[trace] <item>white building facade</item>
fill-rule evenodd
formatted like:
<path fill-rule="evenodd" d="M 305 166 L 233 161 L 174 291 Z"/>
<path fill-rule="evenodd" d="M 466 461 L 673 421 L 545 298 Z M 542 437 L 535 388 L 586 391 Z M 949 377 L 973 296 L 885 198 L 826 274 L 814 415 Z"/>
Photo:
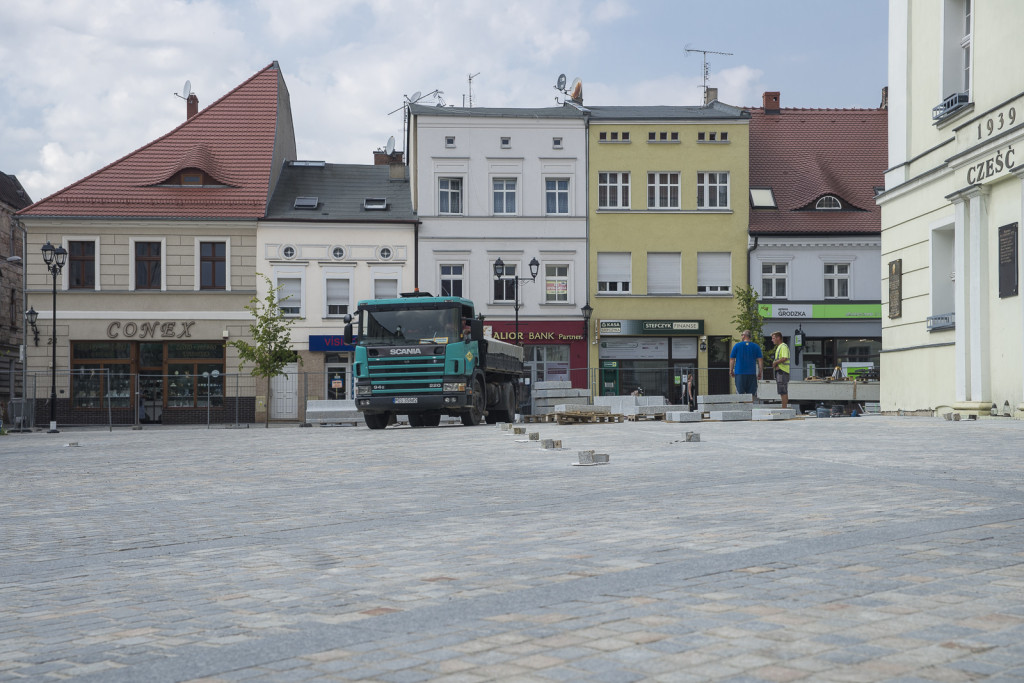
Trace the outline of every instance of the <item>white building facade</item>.
<path fill-rule="evenodd" d="M 447 108 L 410 105 L 409 162 L 414 208 L 421 223 L 417 244 L 418 288 L 436 295 L 455 295 L 471 299 L 496 338 L 513 341 L 517 338 L 525 347 L 532 380 L 571 380 L 574 386 L 586 387 L 586 346 L 581 308 L 587 303 L 587 152 L 585 119 L 580 109 L 573 106 L 531 109 Z M 493 267 L 500 258 L 506 277 L 497 281 Z M 536 263 L 537 280 L 525 282 L 514 278 L 531 278 L 531 261 Z"/>
<path fill-rule="evenodd" d="M 881 195 L 883 291 L 882 411 L 952 411 L 977 416 L 999 415 L 1024 417 L 1024 305 L 1018 286 L 1024 273 L 1019 252 L 1021 219 L 1024 214 L 1024 158 L 1024 80 L 1008 47 L 1014 45 L 1024 20 L 1024 5 L 1014 0 L 890 0 L 889 93 L 889 162 L 885 192 Z"/>

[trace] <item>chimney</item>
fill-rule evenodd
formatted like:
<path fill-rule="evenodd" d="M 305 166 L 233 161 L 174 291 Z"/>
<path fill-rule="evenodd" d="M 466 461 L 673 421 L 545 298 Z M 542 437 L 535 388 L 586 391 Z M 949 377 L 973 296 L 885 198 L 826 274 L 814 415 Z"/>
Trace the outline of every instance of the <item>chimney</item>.
<path fill-rule="evenodd" d="M 199 107 L 198 97 L 193 93 L 188 95 L 187 102 L 187 120 L 192 118 L 198 113 Z"/>
<path fill-rule="evenodd" d="M 879 106 L 880 109 L 887 110 L 888 108 L 888 87 L 886 86 L 882 88 L 882 97 L 881 102 Z"/>
<path fill-rule="evenodd" d="M 780 92 L 777 91 L 773 92 L 763 92 L 763 109 L 766 114 L 780 114 Z"/>
<path fill-rule="evenodd" d="M 718 89 L 714 87 L 706 87 L 705 92 L 705 100 L 704 104 L 708 106 L 712 102 L 718 100 Z"/>

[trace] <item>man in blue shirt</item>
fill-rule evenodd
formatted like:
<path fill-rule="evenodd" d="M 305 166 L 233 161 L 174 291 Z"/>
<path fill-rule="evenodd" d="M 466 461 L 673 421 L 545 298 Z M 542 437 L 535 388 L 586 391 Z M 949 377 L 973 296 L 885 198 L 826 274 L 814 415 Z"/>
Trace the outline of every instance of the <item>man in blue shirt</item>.
<path fill-rule="evenodd" d="M 734 377 L 736 388 L 738 394 L 751 394 L 755 399 L 757 394 L 757 382 L 763 375 L 763 356 L 760 346 L 751 341 L 751 330 L 744 330 L 741 334 L 741 341 L 733 346 L 730 356 L 730 375 Z"/>

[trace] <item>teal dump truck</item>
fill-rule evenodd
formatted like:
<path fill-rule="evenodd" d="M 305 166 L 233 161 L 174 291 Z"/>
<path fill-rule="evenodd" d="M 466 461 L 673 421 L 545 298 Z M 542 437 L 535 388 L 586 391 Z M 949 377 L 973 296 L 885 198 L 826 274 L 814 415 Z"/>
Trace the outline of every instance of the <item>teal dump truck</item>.
<path fill-rule="evenodd" d="M 463 298 L 446 296 L 437 297 L 416 292 L 393 299 L 360 300 L 354 317 L 347 317 L 344 332 L 346 343 L 355 344 L 354 375 L 355 402 L 369 429 L 382 429 L 393 423 L 396 416 L 406 415 L 412 427 L 438 426 L 442 415 L 459 416 L 464 425 L 513 421 L 520 396 L 520 383 L 525 373 L 523 347 L 484 337 L 482 320 L 476 318 L 473 302 Z"/>

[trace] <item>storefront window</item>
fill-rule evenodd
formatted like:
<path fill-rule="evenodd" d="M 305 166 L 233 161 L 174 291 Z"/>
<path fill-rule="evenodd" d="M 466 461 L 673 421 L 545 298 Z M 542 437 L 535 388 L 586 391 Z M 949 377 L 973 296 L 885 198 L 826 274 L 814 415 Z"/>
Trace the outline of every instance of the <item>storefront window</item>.
<path fill-rule="evenodd" d="M 71 399 L 73 408 L 121 408 L 128 407 L 131 393 L 131 342 L 73 342 L 72 347 Z"/>

